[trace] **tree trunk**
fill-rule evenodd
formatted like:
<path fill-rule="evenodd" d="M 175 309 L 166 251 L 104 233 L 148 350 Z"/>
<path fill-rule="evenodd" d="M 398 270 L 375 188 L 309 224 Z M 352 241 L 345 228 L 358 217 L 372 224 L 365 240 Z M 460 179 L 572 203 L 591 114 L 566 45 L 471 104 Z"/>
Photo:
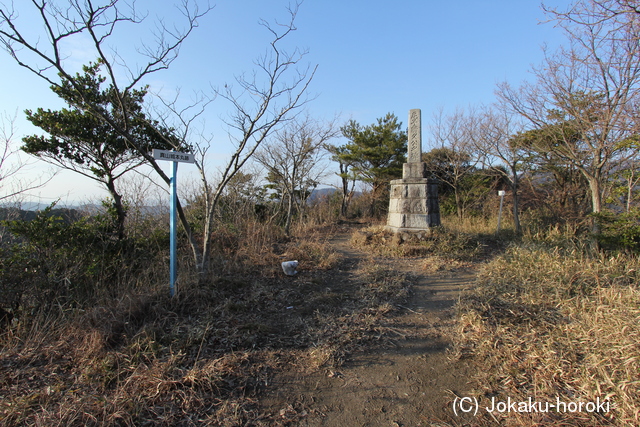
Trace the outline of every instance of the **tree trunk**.
<path fill-rule="evenodd" d="M 106 183 L 109 192 L 113 199 L 113 206 L 116 212 L 116 227 L 118 239 L 121 240 L 124 238 L 124 228 L 126 216 L 126 211 L 123 205 L 122 200 L 122 196 L 117 192 L 115 187 L 115 183 L 112 177 L 109 177 Z"/>
<path fill-rule="evenodd" d="M 348 201 L 349 194 L 348 189 L 348 179 L 346 176 L 342 176 L 343 173 L 347 173 L 341 170 L 342 189 L 342 193 L 341 214 L 342 217 L 346 218 L 347 215 Z M 340 166 L 342 170 L 342 165 L 340 165 Z"/>
<path fill-rule="evenodd" d="M 346 218 L 347 216 L 347 206 L 348 194 L 345 192 L 343 192 L 341 204 L 341 217 Z"/>
<path fill-rule="evenodd" d="M 635 187 L 638 183 L 638 177 L 635 176 L 635 172 L 632 167 L 629 173 L 630 173 L 627 179 L 627 194 L 626 207 L 626 211 L 628 214 L 631 210 L 633 195 L 633 191 Z"/>
<path fill-rule="evenodd" d="M 519 180 L 514 166 L 512 169 L 512 177 L 511 184 L 512 182 L 513 205 L 513 213 L 515 233 L 518 235 L 521 233 L 521 225 L 519 219 L 519 194 L 518 196 Z"/>
<path fill-rule="evenodd" d="M 592 204 L 592 213 L 600 213 L 602 209 L 602 198 L 600 181 L 595 177 L 588 177 L 589 182 L 589 186 L 591 194 Z"/>
<path fill-rule="evenodd" d="M 290 228 L 292 219 L 293 207 L 293 194 L 289 193 L 288 196 L 288 201 L 286 218 L 284 230 L 285 234 L 288 238 L 290 235 Z"/>
<path fill-rule="evenodd" d="M 457 215 L 460 221 L 463 219 L 463 213 L 462 206 L 461 197 L 457 188 L 457 186 L 454 190 L 454 191 L 456 206 Z"/>
<path fill-rule="evenodd" d="M 375 216 L 375 206 L 377 201 L 379 190 L 381 184 L 379 183 L 374 183 L 373 185 L 371 201 L 369 208 L 369 214 L 370 218 L 374 218 Z"/>
<path fill-rule="evenodd" d="M 591 195 L 592 207 L 592 213 L 596 214 L 601 213 L 602 207 L 602 196 L 601 183 L 599 179 L 598 175 L 594 175 L 588 174 L 583 171 L 583 174 L 586 178 L 588 182 Z M 592 231 L 595 235 L 599 233 L 600 229 L 597 218 L 594 217 L 592 221 Z"/>

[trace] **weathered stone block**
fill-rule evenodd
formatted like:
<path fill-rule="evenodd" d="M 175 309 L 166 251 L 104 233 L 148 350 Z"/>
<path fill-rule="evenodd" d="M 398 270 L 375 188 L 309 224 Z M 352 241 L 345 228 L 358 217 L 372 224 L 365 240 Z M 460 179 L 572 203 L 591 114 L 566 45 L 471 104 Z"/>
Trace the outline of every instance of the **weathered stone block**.
<path fill-rule="evenodd" d="M 428 173 L 427 168 L 427 164 L 423 162 L 416 162 L 412 163 L 403 163 L 403 179 L 419 178 L 426 178 Z"/>
<path fill-rule="evenodd" d="M 400 228 L 404 227 L 404 225 L 403 221 L 405 217 L 403 214 L 395 212 L 391 212 L 388 214 L 388 218 L 387 225 L 390 227 L 396 228 Z"/>
<path fill-rule="evenodd" d="M 428 215 L 424 214 L 407 214 L 405 220 L 406 228 L 425 230 L 429 228 Z"/>
<path fill-rule="evenodd" d="M 408 198 L 422 198 L 426 199 L 427 195 L 427 188 L 426 181 L 425 179 L 425 183 L 421 185 L 419 184 L 409 184 L 407 194 L 408 192 Z"/>
<path fill-rule="evenodd" d="M 419 213 L 426 214 L 428 211 L 428 204 L 426 199 L 419 199 L 415 200 L 411 200 L 410 202 L 409 211 L 411 213 Z"/>

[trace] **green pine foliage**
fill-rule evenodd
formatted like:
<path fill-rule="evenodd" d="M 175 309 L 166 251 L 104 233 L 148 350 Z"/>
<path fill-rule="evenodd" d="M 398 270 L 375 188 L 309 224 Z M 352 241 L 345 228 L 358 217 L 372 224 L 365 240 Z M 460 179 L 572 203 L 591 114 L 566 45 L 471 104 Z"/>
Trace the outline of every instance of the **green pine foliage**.
<path fill-rule="evenodd" d="M 99 73 L 104 62 L 100 61 L 83 67 L 83 74 L 78 73 L 72 82 L 63 78 L 61 86 L 51 86 L 52 91 L 67 103 L 68 107 L 55 111 L 39 108 L 35 111 L 26 110 L 27 119 L 48 134 L 24 136 L 22 150 L 48 162 L 83 175 L 104 185 L 113 199 L 113 205 L 118 215 L 119 236 L 123 238 L 126 210 L 122 203 L 122 198 L 116 187 L 116 181 L 127 172 L 145 163 L 144 155 L 154 148 L 189 150 L 173 135 L 173 131 L 148 118 L 143 111 L 144 96 L 148 93 L 146 88 L 121 91 L 111 85 L 103 87 L 105 80 Z M 124 136 L 117 133 L 113 129 L 128 129 L 130 135 L 138 142 L 137 147 L 142 147 L 145 153 L 138 151 Z"/>
<path fill-rule="evenodd" d="M 393 113 L 388 113 L 385 117 L 377 119 L 377 124 L 362 126 L 353 120 L 341 129 L 343 134 L 349 141 L 338 155 L 351 164 L 361 180 L 372 183 L 375 187 L 392 179 L 400 178 L 402 174 L 402 165 L 406 162 L 407 142 L 407 134 L 402 128 L 402 124 Z"/>

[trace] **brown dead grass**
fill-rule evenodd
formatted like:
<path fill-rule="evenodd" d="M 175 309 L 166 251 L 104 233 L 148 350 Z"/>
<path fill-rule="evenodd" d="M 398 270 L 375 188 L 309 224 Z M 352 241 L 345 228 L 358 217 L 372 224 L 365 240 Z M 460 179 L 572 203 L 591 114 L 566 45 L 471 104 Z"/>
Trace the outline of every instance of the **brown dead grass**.
<path fill-rule="evenodd" d="M 442 227 L 434 228 L 428 232 L 412 233 L 395 233 L 386 230 L 384 226 L 372 226 L 358 231 L 353 234 L 351 241 L 352 246 L 383 256 L 394 257 L 437 257 L 446 262 L 468 262 L 478 260 L 491 255 L 497 251 L 501 250 L 504 244 L 496 236 L 465 232 L 454 229 L 450 229 Z"/>
<path fill-rule="evenodd" d="M 557 397 L 566 402 L 591 402 L 609 400 L 612 404 L 610 413 L 589 413 L 585 411 L 573 413 L 553 412 L 546 414 L 511 413 L 498 416 L 501 425 L 526 426 L 549 425 L 586 426 L 609 425 L 631 426 L 640 425 L 640 296 L 640 262 L 637 256 L 621 255 L 609 256 L 530 245 L 526 247 L 515 247 L 486 266 L 479 278 L 477 287 L 462 300 L 459 307 L 458 356 L 474 356 L 481 365 L 476 381 L 478 394 L 486 403 L 490 397 L 525 401 L 530 397 L 536 401 L 556 402 Z M 485 412 L 482 417 L 488 424 L 492 420 Z"/>
<path fill-rule="evenodd" d="M 169 299 L 164 285 L 159 292 L 132 293 L 89 309 L 63 309 L 41 321 L 32 320 L 30 330 L 17 325 L 3 339 L 0 351 L 0 418 L 5 426 L 54 425 L 74 426 L 133 425 L 187 426 L 194 425 L 280 425 L 282 418 L 279 414 L 263 414 L 258 407 L 258 397 L 276 371 L 295 369 L 301 371 L 336 368 L 353 352 L 365 345 L 384 345 L 386 337 L 385 319 L 394 314 L 395 306 L 408 295 L 408 283 L 405 277 L 367 260 L 360 265 L 348 280 L 336 269 L 341 261 L 327 242 L 327 235 L 317 230 L 303 239 L 259 238 L 254 242 L 234 242 L 231 237 L 217 250 L 220 256 L 225 254 L 224 244 L 237 250 L 210 286 L 198 286 L 196 280 L 184 280 L 177 297 Z M 279 261 L 293 258 L 300 260 L 299 275 L 292 277 L 283 276 Z"/>

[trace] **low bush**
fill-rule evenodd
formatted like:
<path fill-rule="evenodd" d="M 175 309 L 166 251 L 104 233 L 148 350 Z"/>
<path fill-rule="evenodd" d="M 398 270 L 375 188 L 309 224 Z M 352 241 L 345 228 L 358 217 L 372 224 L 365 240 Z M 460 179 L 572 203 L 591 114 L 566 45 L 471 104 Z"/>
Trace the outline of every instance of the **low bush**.
<path fill-rule="evenodd" d="M 635 252 L 640 252 L 640 210 L 637 209 L 632 211 L 619 214 L 615 214 L 611 212 L 604 212 L 595 216 L 599 226 L 599 232 L 596 237 L 601 246 L 607 250 L 623 250 Z"/>
<path fill-rule="evenodd" d="M 14 310 L 20 310 L 22 314 L 48 308 L 53 304 L 79 306 L 94 303 L 102 297 L 113 298 L 135 286 L 141 273 L 153 265 L 161 249 L 168 245 L 168 234 L 164 232 L 155 232 L 130 238 L 118 238 L 113 213 L 108 210 L 104 213 L 77 218 L 67 218 L 53 213 L 51 206 L 35 214 L 34 219 L 5 221 L 3 225 L 13 237 L 0 248 L 0 263 L 2 270 L 0 281 L 2 304 Z"/>

